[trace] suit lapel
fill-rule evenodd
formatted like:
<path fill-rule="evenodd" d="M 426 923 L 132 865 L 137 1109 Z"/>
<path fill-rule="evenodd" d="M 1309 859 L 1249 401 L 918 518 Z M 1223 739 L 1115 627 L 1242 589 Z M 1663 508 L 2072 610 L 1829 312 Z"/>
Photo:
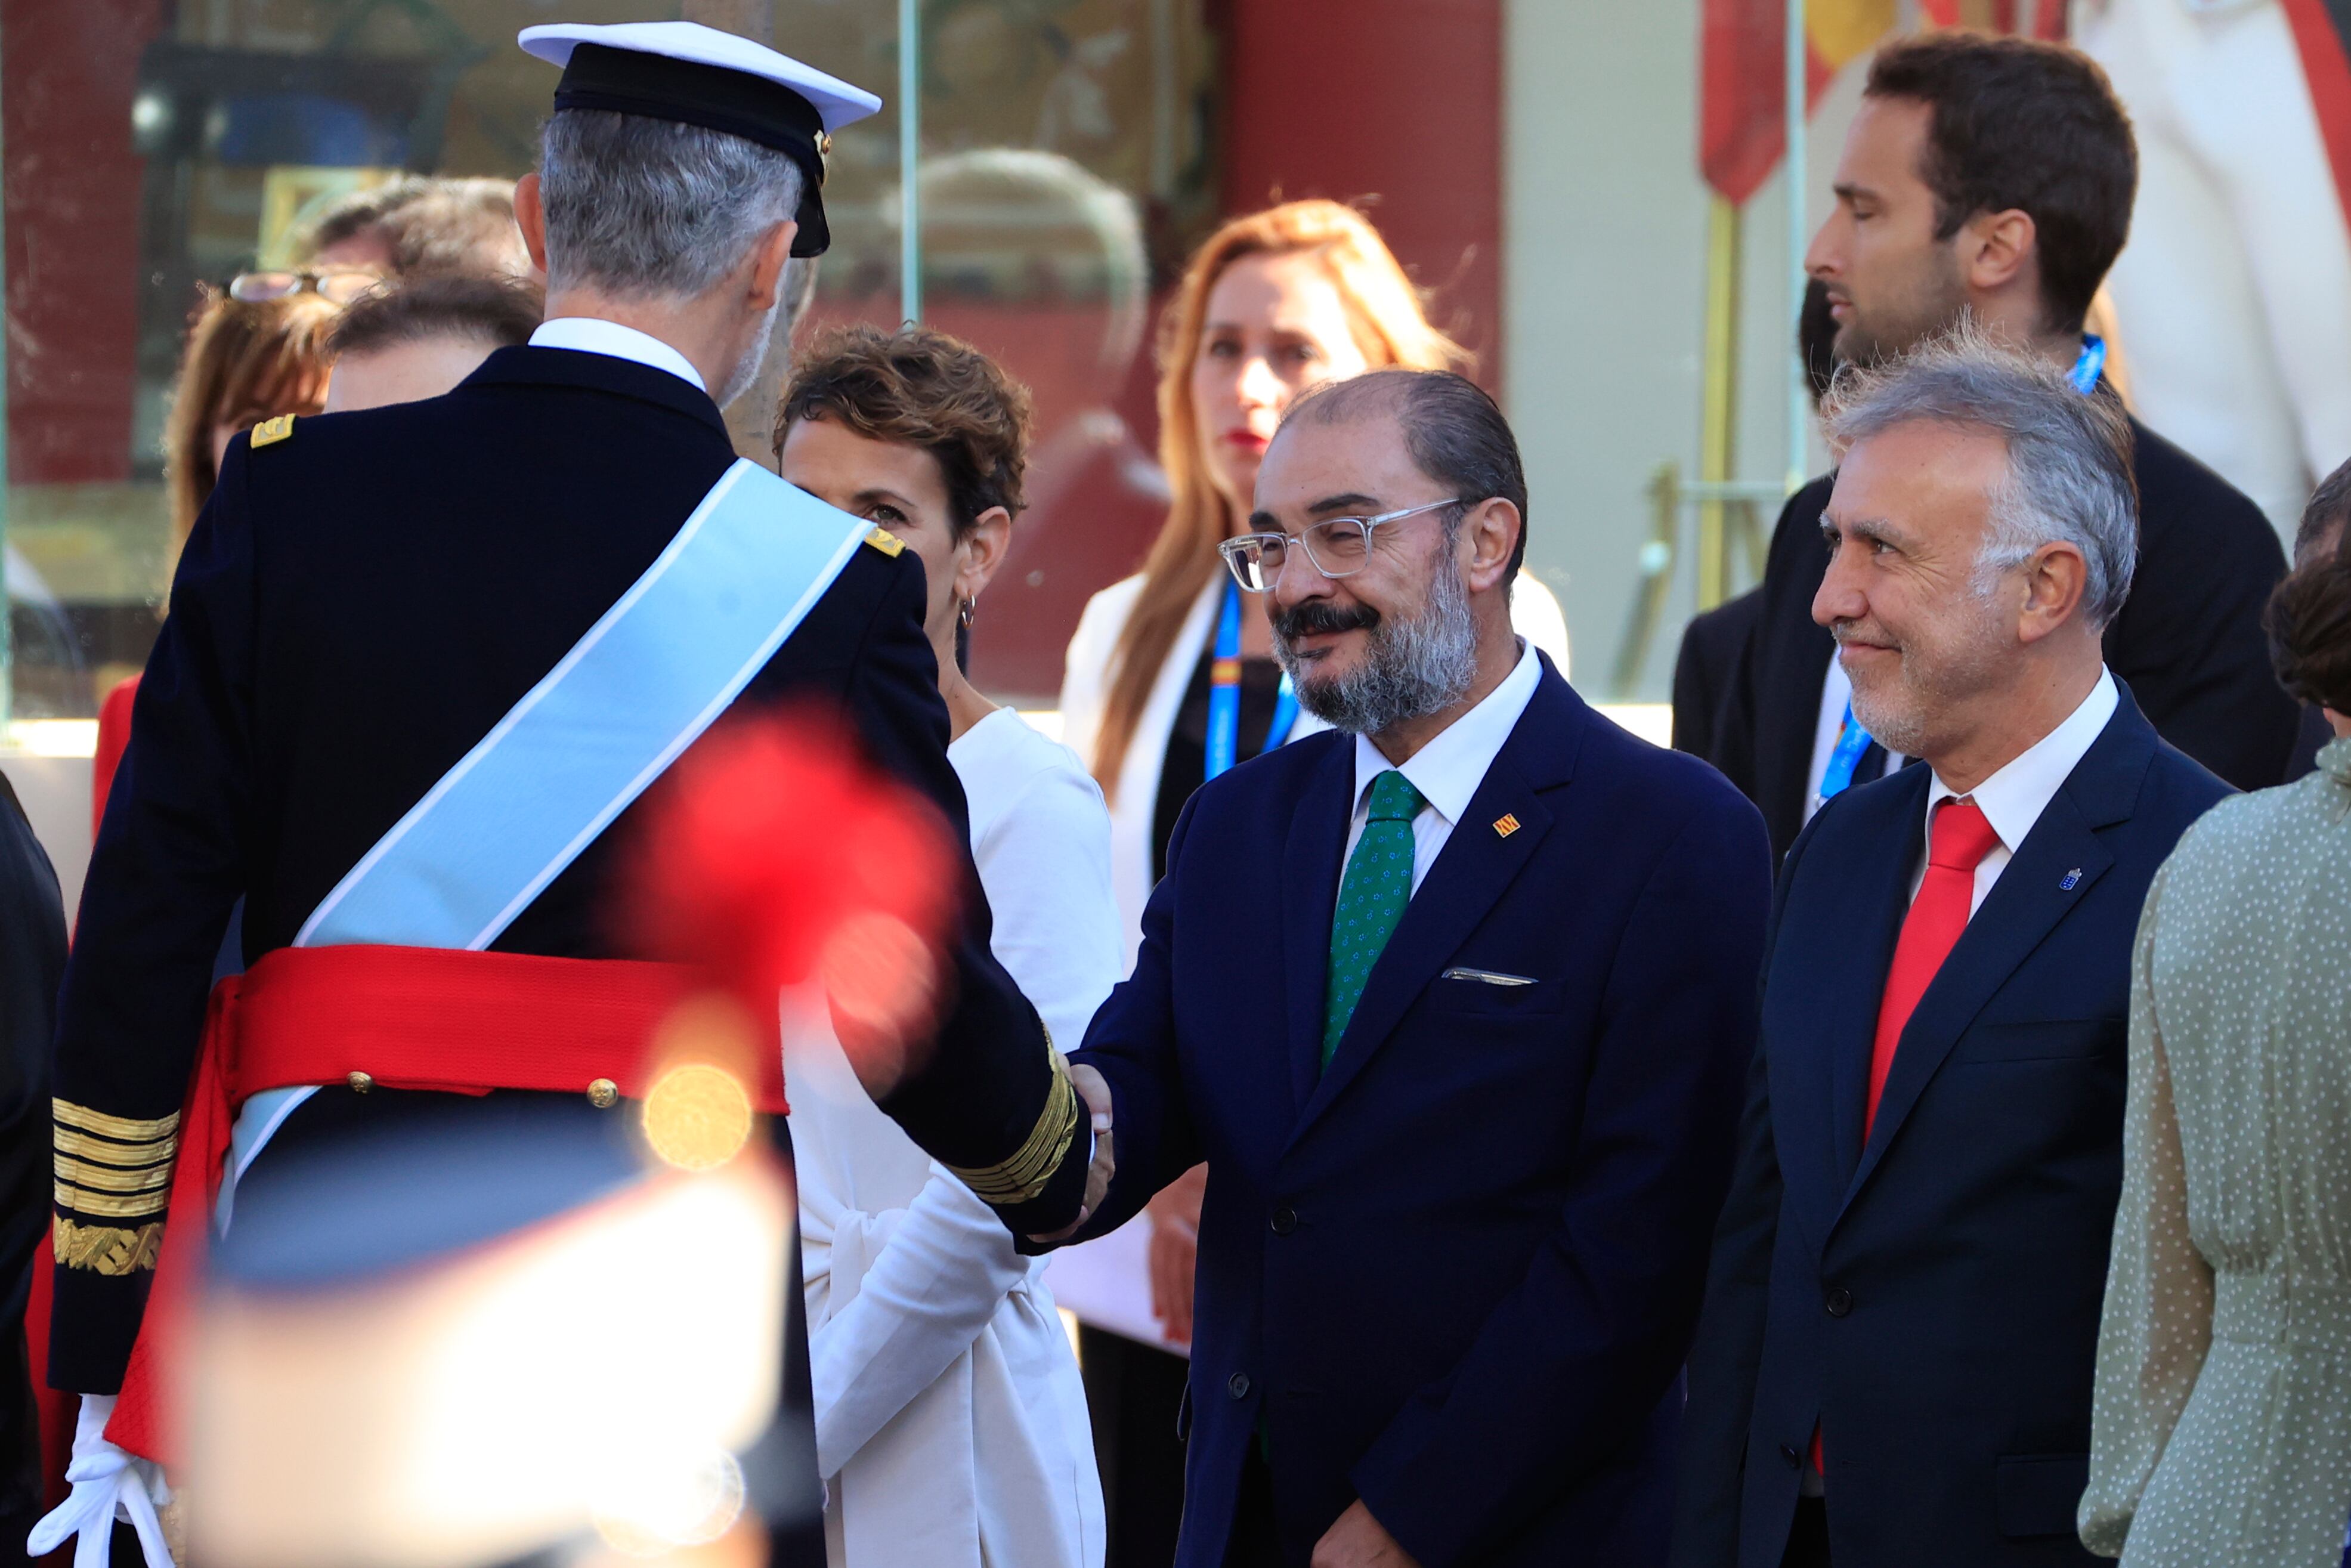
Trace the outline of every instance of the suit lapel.
<path fill-rule="evenodd" d="M 2042 814 L 1921 998 L 1899 1040 L 1875 1123 L 1844 1200 L 1848 1211 L 1935 1075 L 1983 1007 L 2115 862 L 2096 831 L 2128 818 L 2156 745 L 2155 734 L 2124 688 L 2115 716 Z"/>
<path fill-rule="evenodd" d="M 1349 821 L 1353 806 L 1354 747 L 1352 737 L 1341 737 L 1311 775 L 1293 813 L 1284 852 L 1281 896 L 1287 1034 L 1294 1105 L 1302 1106 L 1312 1093 L 1320 1072 L 1330 937 Z"/>
<path fill-rule="evenodd" d="M 1390 1035 L 1405 1012 L 1489 912 L 1548 836 L 1554 818 L 1539 795 L 1539 786 L 1566 781 L 1588 712 L 1545 661 L 1537 691 L 1477 789 L 1380 956 L 1328 1069 L 1323 1070 L 1298 1122 L 1301 1134 L 1336 1098 Z M 1335 858 L 1329 877 L 1314 885 L 1323 889 L 1320 925 L 1324 966 L 1339 875 Z M 1317 977 L 1313 1050 L 1319 1062 L 1322 985 Z M 1518 828 L 1505 835 L 1492 825 L 1507 814 L 1518 819 Z"/>
<path fill-rule="evenodd" d="M 1838 1196 L 1848 1191 L 1863 1152 L 1872 1044 L 1886 977 L 1908 904 L 1910 876 L 1923 853 L 1925 799 L 1928 771 L 1920 768 L 1885 787 L 1899 816 L 1884 829 L 1881 841 L 1901 845 L 1899 855 L 1875 857 L 1855 895 L 1852 956 L 1858 983 L 1834 989 L 1820 1037 L 1828 1076 L 1833 1139 L 1830 1154 Z"/>

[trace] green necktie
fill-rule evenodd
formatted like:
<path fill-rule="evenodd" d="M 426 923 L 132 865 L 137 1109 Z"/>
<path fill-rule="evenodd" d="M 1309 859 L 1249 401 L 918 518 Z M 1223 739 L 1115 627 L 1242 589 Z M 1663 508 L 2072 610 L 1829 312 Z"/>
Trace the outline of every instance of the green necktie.
<path fill-rule="evenodd" d="M 1390 768 L 1376 776 L 1370 793 L 1368 821 L 1346 865 L 1332 925 L 1322 1061 L 1328 1067 L 1355 1009 L 1370 973 L 1402 915 L 1411 895 L 1415 852 L 1412 821 L 1426 801 L 1402 772 Z"/>

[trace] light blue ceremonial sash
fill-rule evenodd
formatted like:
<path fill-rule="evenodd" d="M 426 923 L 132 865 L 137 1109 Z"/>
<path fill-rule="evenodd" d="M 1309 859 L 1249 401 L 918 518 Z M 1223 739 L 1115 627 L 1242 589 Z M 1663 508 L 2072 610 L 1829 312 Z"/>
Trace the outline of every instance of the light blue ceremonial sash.
<path fill-rule="evenodd" d="M 824 504 L 755 464 L 739 458 L 699 504 L 656 560 L 538 684 L 343 877 L 299 929 L 294 946 L 368 943 L 479 950 L 486 946 L 725 710 L 788 639 L 872 530 L 872 525 Z M 313 1091 L 298 1087 L 252 1096 L 239 1113 L 215 1223 L 226 1225 L 235 1180 L 275 1128 Z"/>
<path fill-rule="evenodd" d="M 350 871 L 298 930 L 296 946 L 363 943 L 477 949 L 486 946 L 729 706 L 832 583 L 872 526 L 827 506 L 749 461 L 737 459 L 686 520 L 662 555 L 560 661 Z"/>

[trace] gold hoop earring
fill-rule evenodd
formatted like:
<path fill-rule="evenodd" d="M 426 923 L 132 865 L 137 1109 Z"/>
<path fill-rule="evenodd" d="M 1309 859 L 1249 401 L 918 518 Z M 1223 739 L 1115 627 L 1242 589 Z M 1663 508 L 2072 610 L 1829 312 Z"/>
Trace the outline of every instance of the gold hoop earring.
<path fill-rule="evenodd" d="M 960 625 L 967 630 L 973 626 L 976 620 L 976 597 L 967 597 L 961 601 L 958 611 L 958 621 Z"/>

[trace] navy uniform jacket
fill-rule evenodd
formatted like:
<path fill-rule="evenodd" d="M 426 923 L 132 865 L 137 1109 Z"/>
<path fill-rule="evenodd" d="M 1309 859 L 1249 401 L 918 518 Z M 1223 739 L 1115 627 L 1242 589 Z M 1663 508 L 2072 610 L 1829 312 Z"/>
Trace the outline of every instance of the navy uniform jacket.
<path fill-rule="evenodd" d="M 2164 738 L 2239 789 L 2266 788 L 2284 779 L 2299 722 L 2296 706 L 2275 681 L 2262 619 L 2270 593 L 2286 569 L 2276 535 L 2256 506 L 2211 470 L 2134 419 L 2134 469 L 2139 494 L 2140 553 L 2129 596 L 2105 636 L 2106 664 L 2126 684 Z M 1815 480 L 1789 499 L 1776 528 L 1767 560 L 1760 616 L 1734 674 L 1707 755 L 1762 809 L 1776 853 L 1784 854 L 1802 828 L 1823 684 L 1835 648 L 1830 632 L 1811 619 L 1811 607 L 1828 567 L 1820 525 L 1834 476 Z"/>
<path fill-rule="evenodd" d="M 1217 1568 L 1224 1559 L 1243 1458 L 1263 1426 L 1286 1561 L 1303 1564 L 1316 1539 L 1357 1496 L 1424 1566 L 1650 1563 L 1662 1558 L 1682 1362 L 1699 1297 L 1708 1234 L 1727 1179 L 1768 896 L 1767 847 L 1757 814 L 1711 768 L 1637 740 L 1592 712 L 1545 662 L 1538 688 L 1383 950 L 1330 1069 L 1320 1068 L 1329 942 L 1354 792 L 1353 737 L 1325 732 L 1251 760 L 1204 787 L 1186 807 L 1147 911 L 1136 969 L 1099 1011 L 1081 1053 L 1113 1086 L 1118 1176 L 1093 1233 L 1123 1222 L 1163 1185 L 1205 1158 L 1210 1173 L 1199 1229 L 1182 1568 Z M 1529 977 L 1517 987 L 1447 976 L 1456 967 Z"/>
<path fill-rule="evenodd" d="M 736 457 L 716 406 L 679 377 L 607 355 L 529 347 L 504 349 L 445 398 L 296 422 L 290 437 L 255 451 L 239 436 L 182 559 L 168 619 L 137 695 L 132 731 L 96 845 L 60 1006 L 55 1093 L 104 1116 L 153 1122 L 178 1111 L 186 1090 L 225 917 L 241 895 L 246 961 L 283 946 L 350 868 L 535 685 L 643 572 Z M 925 576 L 914 556 L 863 548 L 737 702 L 737 712 L 810 698 L 845 714 L 874 761 L 932 800 L 965 843 L 966 803 L 945 753 L 948 727 L 924 627 Z M 987 1166 L 1015 1151 L 1040 1122 L 1051 1071 L 1037 1016 L 988 952 L 989 916 L 967 858 L 965 916 L 953 948 L 955 1000 L 927 1068 L 885 1106 L 930 1153 L 956 1166 Z M 59 1387 L 101 1393 L 117 1388 L 150 1274 L 119 1267 L 60 1269 L 51 1377 Z M 625 812 L 523 912 L 495 944 L 503 951 L 580 957 L 624 956 L 606 892 L 637 818 Z M 272 1142 L 300 1143 L 304 1121 L 392 1116 L 412 1096 L 327 1088 L 303 1104 Z M 1041 1197 L 1006 1217 L 1023 1230 L 1067 1223 L 1082 1184 L 1082 1153 Z M 65 1211 L 85 1226 L 128 1223 Z"/>
<path fill-rule="evenodd" d="M 1804 831 L 1781 872 L 1738 1174 L 1723 1211 L 1693 1357 L 1673 1558 L 1677 1568 L 1774 1568 L 1782 1562 L 1814 1423 L 1823 1434 L 1831 1553 L 1836 1562 L 1924 1568 L 2091 1563 L 2074 1535 L 2074 1509 L 2086 1480 L 2095 1355 L 2121 1166 L 2130 955 L 2146 892 L 2181 833 L 2230 789 L 2158 736 L 2125 688 L 2116 711 L 2016 852 L 1918 1004 L 1902 1036 L 1866 1145 L 1862 1135 L 1872 1043 L 1882 991 L 1923 849 L 1930 769 L 1917 766 L 1837 796 Z"/>

